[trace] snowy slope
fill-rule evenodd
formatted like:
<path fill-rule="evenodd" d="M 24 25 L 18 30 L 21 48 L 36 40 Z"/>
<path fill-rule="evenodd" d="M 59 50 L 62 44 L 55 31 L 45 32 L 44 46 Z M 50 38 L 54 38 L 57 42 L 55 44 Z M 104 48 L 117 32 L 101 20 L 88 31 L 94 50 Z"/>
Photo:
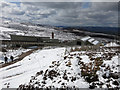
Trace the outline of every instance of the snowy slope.
<path fill-rule="evenodd" d="M 58 88 L 64 87 L 63 88 L 67 87 L 86 88 L 93 87 L 100 88 L 108 88 L 108 84 L 110 88 L 113 88 L 118 86 L 118 82 L 116 81 L 118 78 L 118 67 L 120 66 L 118 62 L 119 58 L 118 59 L 118 55 L 115 50 L 110 51 L 109 49 L 96 52 L 97 51 L 79 51 L 79 49 L 75 49 L 74 47 L 74 50 L 63 48 L 54 48 L 56 49 L 52 49 L 38 50 L 36 51 L 30 55 L 26 57 L 21 61 L 18 62 L 14 64 L 0 69 L 0 78 L 2 82 L 2 87 L 18 88 L 19 85 L 23 85 L 27 87 L 26 85 L 28 85 L 41 88 L 50 87 L 50 86 Z M 89 73 L 86 75 L 89 75 L 90 71 L 92 74 L 93 72 L 95 73 L 92 77 L 90 76 L 92 78 L 93 78 L 91 83 L 88 78 L 89 76 L 86 76 L 85 73 Z M 98 71 L 93 71 L 96 69 Z"/>
<path fill-rule="evenodd" d="M 106 43 L 105 47 L 118 47 L 119 45 L 114 42 L 111 42 L 107 44 Z"/>
<path fill-rule="evenodd" d="M 1 26 L 0 29 L 0 39 L 10 39 L 10 38 L 9 34 L 24 35 L 29 36 L 33 36 L 46 37 L 50 37 L 51 39 L 51 33 L 54 32 L 55 39 L 66 40 L 75 40 L 76 38 L 80 38 L 79 37 L 71 33 L 66 33 L 61 30 L 57 30 L 53 28 L 55 27 L 38 26 L 26 25 L 18 23 L 17 24 L 15 23 L 10 24 L 12 23 L 8 23 L 6 28 L 6 25 Z"/>
<path fill-rule="evenodd" d="M 41 70 L 44 70 L 48 68 L 51 63 L 51 62 L 57 60 L 55 61 L 61 60 L 62 57 L 64 53 L 64 50 L 66 49 L 62 48 L 57 48 L 59 49 L 42 50 L 43 51 L 39 50 L 35 52 L 29 56 L 25 57 L 23 60 L 16 63 L 12 65 L 8 66 L 4 68 L 1 68 L 0 70 L 1 74 L 0 72 L 0 78 L 1 80 L 0 81 L 2 81 L 2 86 L 5 87 L 6 87 L 9 82 L 10 84 L 10 88 L 17 88 L 20 84 L 24 83 L 28 83 L 32 75 L 35 75 L 35 73 Z"/>
<path fill-rule="evenodd" d="M 20 32 L 19 30 L 9 29 L 11 28 L 0 27 L 0 40 L 6 39 L 10 39 L 10 35 L 8 34 L 14 34 Z"/>
<path fill-rule="evenodd" d="M 10 58 L 10 56 L 13 56 L 15 60 L 16 59 L 17 59 L 19 55 L 22 55 L 20 54 L 24 53 L 28 51 L 32 49 L 29 49 L 19 48 L 17 49 L 10 49 L 6 51 L 8 52 L 1 52 L 0 50 L 0 63 L 3 62 L 4 64 L 4 57 L 7 56 L 8 58 L 8 62 L 11 61 Z"/>

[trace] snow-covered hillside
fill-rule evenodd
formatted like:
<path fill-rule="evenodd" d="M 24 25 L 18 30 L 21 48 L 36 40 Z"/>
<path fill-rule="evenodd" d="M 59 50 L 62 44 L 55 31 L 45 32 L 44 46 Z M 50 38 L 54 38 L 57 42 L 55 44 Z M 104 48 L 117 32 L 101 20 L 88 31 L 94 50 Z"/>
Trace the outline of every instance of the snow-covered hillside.
<path fill-rule="evenodd" d="M 42 26 L 28 25 L 17 23 L 6 23 L 8 24 L 3 24 L 0 28 L 0 39 L 3 39 L 1 40 L 6 39 L 10 39 L 10 35 L 9 34 L 23 35 L 32 36 L 46 37 L 50 37 L 51 39 L 51 34 L 53 31 L 55 35 L 55 39 L 66 40 L 73 40 L 77 38 L 78 38 L 80 37 L 73 35 L 75 34 L 70 33 L 66 33 L 61 30 L 57 30 L 53 28 L 55 27 Z"/>
<path fill-rule="evenodd" d="M 30 55 L 26 57 L 21 61 L 18 62 L 14 64 L 0 69 L 0 78 L 2 82 L 2 87 L 16 88 L 20 87 L 29 88 L 46 88 L 44 87 L 54 88 L 52 87 L 59 88 L 73 87 L 80 88 L 117 88 L 119 84 L 119 82 L 117 81 L 120 77 L 118 73 L 118 68 L 120 65 L 118 62 L 119 59 L 118 54 L 116 49 L 102 49 L 99 51 L 90 51 L 92 50 L 86 51 L 82 51 L 81 48 L 71 48 L 73 49 L 67 48 L 69 49 L 63 48 L 54 48 L 56 49 L 52 49 L 38 50 L 36 51 Z"/>
<path fill-rule="evenodd" d="M 23 60 L 16 63 L 12 65 L 8 66 L 4 68 L 1 68 L 0 71 L 1 72 L 0 75 L 0 81 L 2 81 L 2 85 L 5 89 L 7 87 L 8 83 L 10 84 L 10 86 L 9 84 L 10 88 L 16 88 L 21 84 L 26 83 L 26 85 L 29 81 L 32 75 L 33 77 L 36 73 L 37 72 L 41 70 L 46 70 L 52 62 L 53 61 L 59 61 L 63 58 L 64 54 L 65 48 L 57 48 L 59 49 L 54 49 L 44 50 L 40 51 L 42 50 L 39 50 L 28 56 L 23 59 Z"/>

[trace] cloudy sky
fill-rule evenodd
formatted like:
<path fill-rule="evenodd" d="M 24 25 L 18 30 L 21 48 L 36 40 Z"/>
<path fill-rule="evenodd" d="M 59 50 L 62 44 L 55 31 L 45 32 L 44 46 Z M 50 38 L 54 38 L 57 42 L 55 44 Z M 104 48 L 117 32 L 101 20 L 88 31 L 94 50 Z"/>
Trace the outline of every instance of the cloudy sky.
<path fill-rule="evenodd" d="M 1 7 L 1 13 L 2 13 L 0 17 L 3 21 L 6 20 L 10 20 L 20 22 L 29 22 L 43 24 L 59 26 L 116 26 L 114 27 L 118 26 L 118 2 L 36 2 L 11 2 L 7 0 L 6 0 L 4 1 L 3 1 L 0 7 Z"/>

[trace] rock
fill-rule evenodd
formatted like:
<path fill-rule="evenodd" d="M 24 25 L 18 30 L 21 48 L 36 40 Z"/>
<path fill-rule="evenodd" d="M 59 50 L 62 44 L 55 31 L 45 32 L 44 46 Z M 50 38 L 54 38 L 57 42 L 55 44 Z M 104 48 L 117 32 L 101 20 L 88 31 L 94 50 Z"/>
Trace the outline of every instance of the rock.
<path fill-rule="evenodd" d="M 72 65 L 70 60 L 66 65 L 67 66 L 71 66 Z"/>
<path fill-rule="evenodd" d="M 63 75 L 63 79 L 66 80 L 68 79 L 67 75 Z"/>
<path fill-rule="evenodd" d="M 58 83 L 62 82 L 60 81 L 62 80 L 58 81 Z"/>
<path fill-rule="evenodd" d="M 91 76 L 93 75 L 89 75 L 84 79 L 89 83 L 96 81 L 99 81 L 98 76 L 99 75 L 95 75 Z"/>
<path fill-rule="evenodd" d="M 119 85 L 118 81 L 113 81 L 113 84 L 118 86 Z"/>
<path fill-rule="evenodd" d="M 105 64 L 102 64 L 101 67 L 105 67 Z"/>
<path fill-rule="evenodd" d="M 36 79 L 35 76 L 31 76 L 32 80 L 35 80 Z"/>
<path fill-rule="evenodd" d="M 95 87 L 95 83 L 91 83 L 93 84 L 89 86 L 89 89 L 95 89 L 96 85 Z"/>
<path fill-rule="evenodd" d="M 77 59 L 82 60 L 82 58 L 78 56 L 75 58 L 79 58 Z"/>
<path fill-rule="evenodd" d="M 71 82 L 72 80 L 72 82 L 76 80 L 76 77 L 72 77 Z"/>
<path fill-rule="evenodd" d="M 53 77 L 58 77 L 56 76 L 61 75 L 54 70 L 52 70 L 48 72 L 48 77 L 51 79 L 53 79 Z"/>
<path fill-rule="evenodd" d="M 52 65 L 48 67 L 52 68 L 55 66 Z"/>
<path fill-rule="evenodd" d="M 60 84 L 63 85 L 65 85 L 65 83 Z"/>
<path fill-rule="evenodd" d="M 36 76 L 38 76 L 42 74 L 43 72 L 43 70 L 41 70 L 41 71 L 36 73 Z"/>
<path fill-rule="evenodd" d="M 48 70 L 49 69 L 47 69 L 44 74 L 44 76 L 47 74 Z"/>
<path fill-rule="evenodd" d="M 120 65 L 115 66 L 118 67 L 120 67 Z"/>
<path fill-rule="evenodd" d="M 45 76 L 44 75 L 43 80 L 47 80 L 47 77 Z"/>
<path fill-rule="evenodd" d="M 104 83 L 102 82 L 98 82 L 100 83 L 95 83 L 100 86 L 104 85 Z"/>
<path fill-rule="evenodd" d="M 40 83 L 47 84 L 45 83 L 47 82 L 43 81 Z"/>
<path fill-rule="evenodd" d="M 35 84 L 39 84 L 38 80 L 37 82 L 36 80 Z"/>
<path fill-rule="evenodd" d="M 30 83 L 32 83 L 32 80 L 30 80 Z"/>
<path fill-rule="evenodd" d="M 53 61 L 52 64 L 55 64 L 56 62 L 57 61 Z"/>
<path fill-rule="evenodd" d="M 110 84 L 106 84 L 107 88 L 110 88 L 112 86 Z"/>
<path fill-rule="evenodd" d="M 68 56 L 65 56 L 64 59 L 65 60 Z"/>
<path fill-rule="evenodd" d="M 106 74 L 103 74 L 102 76 L 105 80 L 107 78 Z"/>
<path fill-rule="evenodd" d="M 111 80 L 109 79 L 105 82 L 109 83 Z"/>
<path fill-rule="evenodd" d="M 110 76 L 114 79 L 118 79 L 119 77 L 120 76 L 116 73 L 110 73 Z"/>

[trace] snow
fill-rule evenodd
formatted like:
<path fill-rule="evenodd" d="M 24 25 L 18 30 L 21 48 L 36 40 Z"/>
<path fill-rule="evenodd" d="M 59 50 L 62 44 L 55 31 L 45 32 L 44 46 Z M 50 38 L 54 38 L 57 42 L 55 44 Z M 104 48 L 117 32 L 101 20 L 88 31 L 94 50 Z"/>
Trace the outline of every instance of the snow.
<path fill-rule="evenodd" d="M 10 34 L 13 34 L 21 31 L 18 30 L 9 28 L 1 27 L 0 28 L 0 40 L 4 40 L 8 39 L 6 40 L 10 39 Z"/>
<path fill-rule="evenodd" d="M 11 28 L 0 27 L 0 32 L 6 31 L 4 32 L 13 31 L 17 31 L 19 30 L 9 29 Z"/>
<path fill-rule="evenodd" d="M 114 42 L 111 42 L 107 44 L 106 43 L 105 47 L 115 47 L 120 46 Z"/>
<path fill-rule="evenodd" d="M 118 62 L 119 58 L 118 56 L 115 56 L 111 59 L 113 60 L 108 61 L 104 61 L 104 64 L 106 64 L 106 66 L 110 66 L 112 68 L 113 64 L 115 67 L 117 66 L 119 61 Z M 118 71 L 118 67 L 117 69 L 111 69 L 114 71 L 112 72 L 117 72 Z"/>
<path fill-rule="evenodd" d="M 83 61 L 85 63 L 89 63 L 90 61 L 89 57 L 87 55 L 83 55 L 81 56 L 82 60 L 80 61 Z"/>
<path fill-rule="evenodd" d="M 96 45 L 100 42 L 96 40 L 91 43 L 95 45 Z"/>
<path fill-rule="evenodd" d="M 3 62 L 4 62 L 4 56 L 7 56 L 8 57 L 8 61 L 12 61 L 10 59 L 10 56 L 13 56 L 15 60 L 16 59 L 17 59 L 20 54 L 21 56 L 21 54 L 26 52 L 30 50 L 32 49 L 30 49 L 19 48 L 17 49 L 10 49 L 6 51 L 8 52 L 0 52 L 0 61 Z"/>
<path fill-rule="evenodd" d="M 115 56 L 111 59 L 113 60 L 109 60 L 105 61 L 104 59 L 103 66 L 105 63 L 106 67 L 110 66 L 110 67 L 113 72 L 112 73 L 118 72 L 119 71 L 119 67 L 118 69 L 117 65 L 120 65 L 118 62 L 119 58 L 118 56 Z M 107 83 L 106 81 L 108 80 L 106 78 L 105 80 L 102 76 L 105 72 L 107 77 L 108 75 L 109 77 L 110 71 L 109 70 L 105 71 L 105 68 L 101 68 L 99 72 L 98 70 L 97 73 L 99 76 L 99 80 L 104 83 Z M 113 80 L 109 82 L 111 83 L 110 84 L 112 87 L 113 88 L 116 86 L 112 84 L 112 81 L 114 81 L 112 77 L 111 79 Z M 105 85 L 103 85 L 103 88 L 107 88 L 107 86 Z M 114 66 L 116 68 L 111 68 Z"/>
<path fill-rule="evenodd" d="M 87 36 L 81 39 L 82 41 L 86 41 L 92 37 L 89 36 Z"/>
<path fill-rule="evenodd" d="M 1 68 L 0 70 L 1 74 L 0 72 L 0 78 L 2 81 L 2 85 L 5 89 L 6 87 L 7 86 L 3 84 L 7 83 L 10 83 L 10 87 L 15 88 L 17 88 L 20 84 L 24 83 L 28 83 L 32 75 L 34 75 L 37 71 L 44 70 L 48 68 L 50 63 L 55 60 L 60 60 L 62 55 L 65 53 L 62 53 L 66 50 L 63 48 L 58 48 L 58 49 L 42 50 L 43 51 L 39 50 L 28 56 L 23 59 L 23 60 L 16 63 L 12 65 L 8 66 L 4 68 Z M 15 66 L 19 66 L 18 67 L 7 70 L 8 68 L 13 67 Z M 12 77 L 8 78 L 10 77 L 8 76 L 14 76 Z M 20 75 L 17 75 L 18 74 Z"/>
<path fill-rule="evenodd" d="M 10 34 L 18 35 L 33 36 L 46 37 L 50 37 L 51 39 L 51 33 L 54 32 L 55 39 L 58 39 L 63 41 L 66 40 L 73 40 L 81 38 L 79 37 L 81 36 L 77 36 L 72 33 L 67 33 L 62 31 L 64 30 L 57 30 L 53 28 L 55 27 L 51 27 L 39 26 L 35 26 L 29 25 L 27 26 L 23 24 L 17 23 L 18 24 L 14 23 L 16 24 L 12 23 L 9 23 L 5 25 L 9 25 L 7 26 L 12 28 L 10 28 L 0 27 L 0 38 L 1 40 L 5 40 L 8 39 L 6 40 L 10 39 Z"/>
<path fill-rule="evenodd" d="M 87 37 L 84 37 L 80 40 L 85 41 L 87 41 L 94 45 L 96 45 L 100 42 L 97 40 L 96 40 L 93 38 L 89 36 L 85 36 Z"/>
<path fill-rule="evenodd" d="M 92 38 L 87 41 L 91 42 L 95 40 L 96 39 Z"/>
<path fill-rule="evenodd" d="M 66 55 L 66 50 L 69 49 L 70 49 L 70 47 L 68 48 L 62 47 L 64 48 L 59 48 L 55 47 L 54 49 L 50 49 L 50 47 L 47 47 L 41 50 L 38 50 L 26 57 L 22 60 L 16 63 L 6 67 L 2 68 L 0 68 L 0 81 L 2 81 L 2 88 L 6 88 L 8 83 L 10 88 L 19 88 L 17 87 L 21 84 L 29 85 L 29 84 L 41 87 L 37 84 L 34 83 L 38 82 L 42 85 L 43 78 L 45 74 L 45 73 L 41 75 L 36 76 L 36 73 L 41 71 L 42 69 L 44 73 L 45 72 L 48 70 L 48 71 L 46 74 L 47 76 L 49 71 L 54 70 L 58 73 L 61 74 L 51 79 L 47 77 L 47 81 L 46 79 L 45 82 L 44 88 L 46 87 L 53 86 L 59 88 L 63 87 L 62 83 L 64 83 L 66 86 L 71 87 L 75 86 L 77 88 L 89 88 L 89 84 L 81 75 L 81 70 L 82 64 L 78 65 L 78 61 L 82 61 L 80 62 L 89 67 L 89 66 L 91 62 L 94 66 L 94 60 L 90 60 L 91 55 L 92 57 L 93 58 L 102 57 L 104 53 L 113 53 L 116 51 L 112 50 L 107 50 L 99 52 L 95 51 L 93 52 L 87 51 L 80 51 L 69 52 L 71 50 L 68 50 L 69 54 L 68 52 Z M 107 88 L 106 83 L 106 81 L 109 79 L 105 79 L 101 76 L 105 73 L 108 77 L 110 72 L 109 70 L 105 71 L 105 68 L 109 65 L 114 74 L 114 72 L 118 72 L 118 66 L 117 68 L 118 62 L 118 58 L 120 58 L 116 55 L 115 55 L 113 56 L 112 56 L 111 60 L 106 60 L 104 57 L 102 65 L 106 64 L 106 66 L 104 67 L 98 66 L 100 67 L 100 71 L 99 69 L 96 74 L 98 75 L 98 76 L 99 82 L 103 82 L 105 84 L 101 87 L 103 88 Z M 67 80 L 66 81 L 63 77 L 66 72 L 67 78 Z M 71 81 L 72 76 L 73 77 L 77 77 L 75 81 Z M 112 81 L 110 81 L 110 85 L 113 87 L 115 87 L 116 86 L 112 84 Z M 32 79 L 32 77 L 35 77 L 35 79 Z M 111 68 L 114 66 L 115 66 L 115 68 Z M 93 83 L 97 83 L 98 81 L 97 81 Z M 57 82 L 62 81 L 59 83 Z M 97 87 L 99 88 L 98 84 Z M 32 80 L 32 82 L 29 81 Z M 113 77 L 112 79 L 114 80 Z M 93 67 L 92 65 L 92 69 Z M 93 54 L 94 53 L 96 54 Z"/>

